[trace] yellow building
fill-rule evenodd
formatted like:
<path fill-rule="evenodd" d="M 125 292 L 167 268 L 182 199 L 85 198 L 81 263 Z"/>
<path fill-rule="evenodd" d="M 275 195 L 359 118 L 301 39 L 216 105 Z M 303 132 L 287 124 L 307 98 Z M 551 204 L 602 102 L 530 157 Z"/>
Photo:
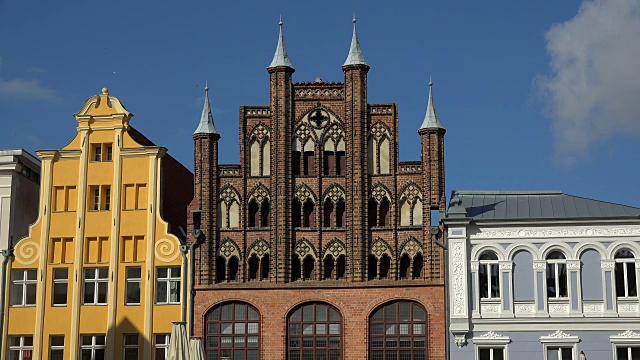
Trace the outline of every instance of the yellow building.
<path fill-rule="evenodd" d="M 129 125 L 132 114 L 104 88 L 101 95 L 90 97 L 74 116 L 78 122 L 77 133 L 72 141 L 60 150 L 45 150 L 37 152 L 42 161 L 39 214 L 28 235 L 17 243 L 7 269 L 2 345 L 2 359 L 163 359 L 172 321 L 180 321 L 183 315 L 184 275 L 180 245 L 186 226 L 186 207 L 193 197 L 193 174 L 166 153 L 166 148 L 157 146 Z"/>

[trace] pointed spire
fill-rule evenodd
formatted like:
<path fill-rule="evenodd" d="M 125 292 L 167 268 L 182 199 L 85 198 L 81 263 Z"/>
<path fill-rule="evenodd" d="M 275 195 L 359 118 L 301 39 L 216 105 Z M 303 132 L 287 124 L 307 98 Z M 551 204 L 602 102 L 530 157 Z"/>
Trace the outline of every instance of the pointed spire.
<path fill-rule="evenodd" d="M 353 24 L 353 31 L 350 49 L 348 56 L 343 66 L 352 65 L 367 65 L 365 60 L 361 49 L 359 43 L 356 30 L 356 23 L 357 21 L 354 13 Z"/>
<path fill-rule="evenodd" d="M 205 98 L 204 105 L 201 117 L 200 122 L 197 129 L 195 130 L 194 134 L 218 134 L 215 128 L 211 110 L 208 94 L 208 81 L 205 86 Z"/>
<path fill-rule="evenodd" d="M 293 67 L 288 56 L 284 42 L 282 26 L 283 26 L 282 18 L 280 15 L 279 27 L 280 25 L 278 44 L 272 61 L 268 68 L 283 66 L 289 67 L 293 69 Z"/>
<path fill-rule="evenodd" d="M 444 128 L 438 117 L 433 97 L 432 89 L 433 83 L 430 76 L 429 87 L 429 96 L 428 101 L 427 108 L 424 120 L 420 128 L 420 129 L 431 128 L 439 128 L 444 129 Z"/>

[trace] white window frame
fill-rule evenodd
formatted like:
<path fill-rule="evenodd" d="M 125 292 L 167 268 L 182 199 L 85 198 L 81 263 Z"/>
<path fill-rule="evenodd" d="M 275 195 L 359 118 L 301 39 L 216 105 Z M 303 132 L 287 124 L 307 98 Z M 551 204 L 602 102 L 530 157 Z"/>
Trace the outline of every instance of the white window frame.
<path fill-rule="evenodd" d="M 129 284 L 132 283 L 136 283 L 138 284 L 139 292 L 140 292 L 139 296 L 141 297 L 142 293 L 141 281 L 142 277 L 142 271 L 141 267 L 138 267 L 134 266 L 132 267 L 126 267 L 125 271 L 126 283 L 125 293 L 125 297 L 124 301 L 125 305 L 140 305 L 140 300 L 139 298 L 137 303 L 133 302 L 128 302 L 128 292 Z M 137 277 L 129 277 L 129 269 L 136 269 L 134 268 L 140 269 L 140 277 L 136 278 Z"/>
<path fill-rule="evenodd" d="M 13 269 L 12 272 L 12 292 L 14 285 L 21 285 L 22 293 L 22 302 L 19 304 L 15 304 L 11 303 L 11 306 L 16 307 L 27 307 L 36 305 L 35 298 L 33 303 L 27 303 L 27 288 L 31 285 L 36 287 L 36 293 L 37 291 L 37 269 Z M 13 279 L 15 272 L 23 272 L 23 280 L 17 280 Z M 28 272 L 32 272 L 36 274 L 35 279 L 28 279 Z"/>
<path fill-rule="evenodd" d="M 123 348 L 122 359 L 126 359 L 125 355 L 127 350 L 130 349 L 136 349 L 137 351 L 137 356 L 139 359 L 140 351 L 139 346 L 140 342 L 140 338 L 139 340 L 140 335 L 137 333 L 129 333 L 127 334 L 123 334 Z M 127 336 L 133 336 L 131 335 L 135 335 L 137 340 L 135 344 L 127 344 Z"/>
<path fill-rule="evenodd" d="M 49 339 L 50 340 L 49 343 L 50 344 L 49 351 L 49 359 L 53 358 L 52 357 L 52 352 L 55 351 L 62 351 L 63 357 L 64 359 L 64 352 L 65 348 L 64 343 L 64 335 L 51 335 Z M 55 337 L 61 337 L 63 340 L 63 345 L 52 345 L 52 338 L 54 338 Z"/>
<path fill-rule="evenodd" d="M 170 338 L 170 334 L 154 334 L 154 360 L 159 360 L 155 357 L 156 353 L 156 349 L 163 349 L 164 351 L 164 358 L 161 360 L 165 360 L 167 359 L 169 344 Z M 158 336 L 164 336 L 165 342 L 166 343 L 160 344 L 156 343 L 156 337 Z"/>
<path fill-rule="evenodd" d="M 63 307 L 68 305 L 68 282 L 69 270 L 70 269 L 62 267 L 64 268 L 54 268 L 52 271 L 53 275 L 52 292 L 51 298 L 52 304 L 52 306 L 59 307 Z M 65 299 L 66 299 L 64 304 L 57 304 L 54 302 L 56 293 L 55 290 L 55 285 L 57 284 L 66 284 L 67 286 L 65 293 Z M 67 271 L 67 277 L 65 278 L 56 278 L 55 276 L 56 270 L 60 270 L 58 269 L 66 269 Z"/>
<path fill-rule="evenodd" d="M 93 152 L 93 157 L 92 161 L 95 162 L 101 162 L 102 160 L 102 144 L 96 143 L 97 144 L 93 144 L 93 148 L 94 154 Z"/>
<path fill-rule="evenodd" d="M 636 272 L 635 260 L 636 262 L 635 255 L 632 251 L 625 248 L 626 249 L 620 249 L 616 254 L 620 251 L 624 250 L 628 251 L 633 254 L 634 254 L 634 258 L 615 258 L 614 254 L 614 259 L 616 264 L 620 263 L 624 265 L 622 267 L 623 269 L 623 276 L 625 293 L 621 295 L 616 293 L 616 297 L 622 299 L 637 299 L 639 296 L 629 296 L 629 291 L 628 264 L 633 264 L 632 271 Z M 618 275 L 614 267 L 614 278 Z M 637 280 L 637 276 L 636 278 L 636 294 L 638 287 Z"/>
<path fill-rule="evenodd" d="M 488 348 L 492 349 L 503 350 L 504 360 L 508 360 L 508 345 L 511 341 L 510 337 L 501 335 L 496 333 L 492 331 L 490 331 L 483 335 L 478 336 L 474 336 L 472 340 L 475 347 L 474 351 L 475 353 L 475 359 L 478 360 L 479 358 L 479 350 Z"/>
<path fill-rule="evenodd" d="M 23 360 L 24 359 L 23 355 L 23 351 L 31 351 L 31 356 L 33 356 L 33 345 L 29 346 L 24 345 L 25 341 L 25 338 L 31 338 L 32 340 L 32 345 L 33 343 L 33 337 L 31 336 L 10 336 L 9 339 L 9 344 L 11 343 L 10 340 L 12 338 L 19 338 L 21 343 L 17 346 L 9 346 L 9 351 L 8 355 L 10 356 L 12 351 L 18 351 L 18 358 L 19 360 Z"/>
<path fill-rule="evenodd" d="M 628 330 L 616 336 L 610 336 L 610 340 L 612 344 L 613 356 L 613 360 L 628 360 L 626 359 L 618 359 L 617 356 L 617 351 L 616 351 L 618 347 L 627 347 L 625 348 L 634 347 L 640 347 L 640 334 L 630 330 Z"/>
<path fill-rule="evenodd" d="M 102 267 L 98 267 L 94 268 L 83 268 L 83 275 L 86 275 L 86 270 L 93 270 L 94 278 L 84 278 L 83 291 L 85 290 L 87 283 L 93 283 L 94 287 L 94 291 L 93 302 L 84 302 L 85 298 L 83 292 L 83 305 L 107 305 L 108 301 L 108 272 L 109 274 L 108 268 Z M 99 296 L 99 283 L 107 283 L 107 293 L 105 297 L 105 303 L 98 302 Z M 99 271 L 102 269 L 107 269 L 107 276 L 104 278 L 100 278 Z"/>
<path fill-rule="evenodd" d="M 482 294 L 480 294 L 480 288 L 481 284 L 478 282 L 478 295 L 482 301 L 486 300 L 488 301 L 501 299 L 502 292 L 500 287 L 501 277 L 499 264 L 499 260 L 479 260 L 478 262 L 479 266 L 478 271 L 478 281 L 480 281 L 480 268 L 484 267 L 487 277 L 487 297 L 482 297 Z M 491 297 L 491 291 L 492 279 L 491 271 L 494 266 L 498 271 L 498 284 L 499 297 Z M 490 252 L 497 256 L 494 251 L 488 251 Z M 486 251 L 481 254 L 482 257 L 486 252 Z"/>
<path fill-rule="evenodd" d="M 543 347 L 544 360 L 548 360 L 547 353 L 549 347 L 567 347 L 571 348 L 572 356 L 572 360 L 578 360 L 577 344 L 580 340 L 578 336 L 572 336 L 566 333 L 561 330 L 559 330 L 554 333 L 547 336 L 540 336 L 540 342 L 542 343 Z"/>
<path fill-rule="evenodd" d="M 105 350 L 105 354 L 106 352 L 106 336 L 104 335 L 81 335 L 80 350 L 80 357 L 82 354 L 82 350 L 91 350 L 91 358 L 89 359 L 95 359 L 95 351 L 101 349 Z M 82 341 L 84 337 L 91 337 L 92 341 L 92 345 L 83 345 L 83 341 Z M 104 345 L 100 345 L 96 344 L 96 338 L 100 336 L 104 338 Z"/>
<path fill-rule="evenodd" d="M 567 262 L 566 255 L 558 250 L 550 252 L 560 252 L 564 257 L 564 259 L 550 259 L 547 257 L 546 261 L 547 265 L 551 265 L 553 266 L 554 276 L 556 293 L 554 297 L 548 297 L 548 283 L 545 289 L 546 294 L 548 299 L 557 300 L 569 299 L 569 289 L 568 285 L 569 277 L 567 266 Z M 560 284 L 558 264 L 564 264 L 566 276 L 565 279 L 565 288 L 567 292 L 566 296 L 560 296 Z M 547 266 L 545 270 L 545 279 L 549 278 L 546 273 L 548 270 L 548 266 Z"/>
<path fill-rule="evenodd" d="M 167 267 L 156 267 L 156 304 L 180 304 L 182 274 L 180 266 L 171 266 Z M 159 295 L 158 290 L 160 283 L 164 283 L 167 289 L 166 295 L 166 299 L 162 299 L 162 300 L 158 298 Z M 171 283 L 174 283 L 177 282 L 176 288 L 178 293 L 176 297 L 177 301 L 171 301 Z M 160 278 L 158 275 L 160 269 L 167 269 L 167 278 Z M 180 276 L 172 276 L 174 270 L 180 271 Z"/>
<path fill-rule="evenodd" d="M 92 211 L 99 211 L 100 209 L 100 198 L 101 200 L 100 193 L 100 186 L 96 185 L 93 190 L 93 198 Z"/>

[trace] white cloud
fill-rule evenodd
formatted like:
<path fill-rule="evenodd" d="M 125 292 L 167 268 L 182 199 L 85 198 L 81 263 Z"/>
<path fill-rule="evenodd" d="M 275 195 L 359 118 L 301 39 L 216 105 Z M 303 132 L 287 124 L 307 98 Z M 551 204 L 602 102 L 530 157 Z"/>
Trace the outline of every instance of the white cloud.
<path fill-rule="evenodd" d="M 42 85 L 41 85 L 39 81 L 35 79 L 29 79 L 15 78 L 6 80 L 0 76 L 0 99 L 4 98 L 9 99 L 26 100 L 30 99 L 35 100 L 44 100 L 50 102 L 57 102 L 60 100 L 53 90 Z M 3 59 L 0 56 L 0 67 Z"/>
<path fill-rule="evenodd" d="M 605 141 L 617 134 L 629 134 L 640 135 L 640 0 L 584 0 L 576 16 L 565 22 L 553 25 L 546 33 L 547 51 L 550 57 L 550 75 L 538 77 L 536 81 L 552 119 L 556 153 L 562 162 L 571 163 L 581 156 L 586 155 L 593 146 Z"/>

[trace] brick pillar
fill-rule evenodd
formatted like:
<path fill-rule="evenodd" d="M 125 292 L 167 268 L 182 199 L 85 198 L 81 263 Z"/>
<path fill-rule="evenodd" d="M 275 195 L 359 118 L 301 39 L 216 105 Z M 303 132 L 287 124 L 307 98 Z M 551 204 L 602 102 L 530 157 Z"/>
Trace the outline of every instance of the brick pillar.
<path fill-rule="evenodd" d="M 442 128 L 423 128 L 418 131 L 421 139 L 422 180 L 423 194 L 423 247 L 425 251 L 424 271 L 426 279 L 430 279 L 438 282 L 443 280 L 443 252 L 441 248 L 432 241 L 430 228 L 431 226 L 431 210 L 444 210 L 445 202 L 445 185 L 444 162 L 444 137 L 446 130 Z"/>
<path fill-rule="evenodd" d="M 368 115 L 367 92 L 367 76 L 369 69 L 368 65 L 359 64 L 342 66 L 345 78 L 345 121 L 347 125 L 345 129 L 345 138 L 348 139 L 346 153 L 346 207 L 347 211 L 346 222 L 347 274 L 351 277 L 351 281 L 358 282 L 366 280 L 366 266 L 368 242 L 367 212 L 368 206 L 368 196 L 367 143 Z"/>
<path fill-rule="evenodd" d="M 194 198 L 188 208 L 188 239 L 189 245 L 196 240 L 193 236 L 194 224 L 194 212 L 200 212 L 200 229 L 203 234 L 203 242 L 195 249 L 195 269 L 194 276 L 196 285 L 207 285 L 215 282 L 215 257 L 217 241 L 217 212 L 218 174 L 218 141 L 221 135 L 215 134 L 198 133 L 193 135 L 194 143 Z"/>
<path fill-rule="evenodd" d="M 292 122 L 293 112 L 293 92 L 292 75 L 295 69 L 285 66 L 268 68 L 270 80 L 271 138 L 271 207 L 270 218 L 271 240 L 277 255 L 272 259 L 277 265 L 275 274 L 277 282 L 285 282 L 289 280 L 293 232 L 291 218 L 292 190 L 291 155 Z"/>

